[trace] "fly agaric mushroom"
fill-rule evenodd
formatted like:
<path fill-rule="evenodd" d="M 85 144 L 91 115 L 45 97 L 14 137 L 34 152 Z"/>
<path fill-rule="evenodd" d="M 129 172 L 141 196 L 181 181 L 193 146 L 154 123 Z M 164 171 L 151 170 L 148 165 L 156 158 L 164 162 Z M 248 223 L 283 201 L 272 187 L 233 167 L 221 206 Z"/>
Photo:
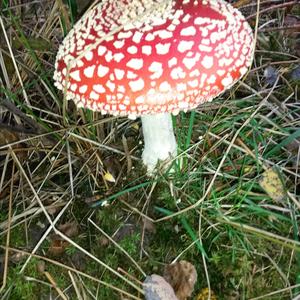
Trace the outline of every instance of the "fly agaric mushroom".
<path fill-rule="evenodd" d="M 142 159 L 150 172 L 154 169 L 158 161 L 176 155 L 177 147 L 172 125 L 171 113 L 175 115 L 181 110 L 187 111 L 203 103 L 211 100 L 230 87 L 245 74 L 252 61 L 254 46 L 252 30 L 240 12 L 229 4 L 222 0 L 105 0 L 88 11 L 67 35 L 59 49 L 56 60 L 54 78 L 56 87 L 64 91 L 67 100 L 73 99 L 77 106 L 115 115 L 128 116 L 132 118 L 141 116 L 145 145 Z"/>

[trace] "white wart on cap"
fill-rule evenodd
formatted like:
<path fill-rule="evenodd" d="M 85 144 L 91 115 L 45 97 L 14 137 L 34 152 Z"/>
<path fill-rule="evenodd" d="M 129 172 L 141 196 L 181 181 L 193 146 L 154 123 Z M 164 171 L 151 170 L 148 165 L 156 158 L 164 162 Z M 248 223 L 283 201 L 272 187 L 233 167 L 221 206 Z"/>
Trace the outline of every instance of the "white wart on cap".
<path fill-rule="evenodd" d="M 73 99 L 77 105 L 106 113 L 136 116 L 166 112 L 176 113 L 180 110 L 189 110 L 204 102 L 209 101 L 231 86 L 246 73 L 253 56 L 253 37 L 251 28 L 239 11 L 235 9 L 223 0 L 180 0 L 174 1 L 152 0 L 107 0 L 93 8 L 83 16 L 66 37 L 59 49 L 56 61 L 54 78 L 56 87 L 66 92 L 67 99 Z"/>

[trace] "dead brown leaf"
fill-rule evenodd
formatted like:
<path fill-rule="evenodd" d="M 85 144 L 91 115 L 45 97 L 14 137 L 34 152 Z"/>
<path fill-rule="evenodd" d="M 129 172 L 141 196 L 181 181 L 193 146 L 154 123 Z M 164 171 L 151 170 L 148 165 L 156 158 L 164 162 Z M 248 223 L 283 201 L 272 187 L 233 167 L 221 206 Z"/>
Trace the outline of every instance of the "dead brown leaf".
<path fill-rule="evenodd" d="M 67 223 L 59 225 L 58 228 L 60 231 L 70 238 L 78 235 L 79 229 L 78 231 L 78 226 L 76 222 L 67 222 Z"/>
<path fill-rule="evenodd" d="M 0 146 L 8 145 L 18 141 L 21 139 L 19 134 L 18 133 L 6 128 L 0 128 Z M 24 144 L 20 143 L 17 144 L 12 146 L 12 149 L 16 150 L 16 154 L 21 161 L 24 161 L 27 155 L 27 151 L 25 150 L 24 149 Z M 3 152 L 5 153 L 6 151 L 5 149 Z M 2 155 L 2 154 L 0 151 L 0 155 Z"/>
<path fill-rule="evenodd" d="M 1 128 L 0 133 L 0 146 L 8 144 L 15 142 L 19 140 L 19 136 L 18 134 L 13 132 L 6 129 Z"/>
<path fill-rule="evenodd" d="M 61 256 L 64 252 L 66 248 L 69 244 L 67 241 L 60 239 L 62 238 L 58 235 L 54 234 L 51 238 L 51 244 L 48 250 L 48 253 L 54 256 Z"/>
<path fill-rule="evenodd" d="M 195 284 L 197 280 L 197 274 L 196 269 L 189 261 L 181 260 L 183 261 L 176 262 L 166 266 L 164 272 L 164 277 L 171 285 L 175 291 L 176 295 L 179 300 L 184 300 L 191 296 L 193 292 Z"/>
<path fill-rule="evenodd" d="M 54 234 L 50 237 L 51 239 L 51 244 L 48 250 L 49 254 L 50 254 L 54 256 L 58 256 L 62 255 L 65 251 L 66 247 L 70 244 L 68 242 L 62 239 L 59 235 L 55 234 Z M 70 238 L 78 235 L 79 230 L 76 222 L 66 222 L 68 223 L 58 225 L 58 228 L 60 231 Z"/>
<path fill-rule="evenodd" d="M 144 229 L 150 233 L 154 233 L 156 232 L 156 228 L 154 224 L 151 220 L 148 219 L 143 217 L 142 219 L 143 223 L 143 225 Z"/>

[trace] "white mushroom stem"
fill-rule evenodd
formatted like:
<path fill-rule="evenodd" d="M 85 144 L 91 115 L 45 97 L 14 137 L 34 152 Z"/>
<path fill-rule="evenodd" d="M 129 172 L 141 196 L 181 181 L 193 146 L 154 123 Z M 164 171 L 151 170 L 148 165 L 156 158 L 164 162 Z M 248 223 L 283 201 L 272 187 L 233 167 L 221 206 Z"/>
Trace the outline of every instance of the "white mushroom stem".
<path fill-rule="evenodd" d="M 157 164 L 159 160 L 163 161 L 168 159 L 168 158 L 176 156 L 177 150 L 177 145 L 173 129 L 171 114 L 169 113 L 158 113 L 160 114 L 146 115 L 141 117 L 144 138 L 144 142 L 145 146 L 142 156 L 143 162 L 146 166 L 149 174 L 153 171 Z"/>

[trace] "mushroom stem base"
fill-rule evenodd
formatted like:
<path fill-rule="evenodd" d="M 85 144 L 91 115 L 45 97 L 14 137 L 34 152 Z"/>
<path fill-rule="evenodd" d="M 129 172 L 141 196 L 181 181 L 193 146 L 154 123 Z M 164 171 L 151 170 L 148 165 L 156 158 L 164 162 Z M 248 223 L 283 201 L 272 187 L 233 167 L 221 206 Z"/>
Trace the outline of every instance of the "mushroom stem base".
<path fill-rule="evenodd" d="M 141 116 L 145 147 L 142 156 L 143 162 L 146 166 L 149 173 L 153 172 L 159 160 L 163 161 L 171 157 L 176 156 L 177 152 L 177 145 L 173 129 L 171 114 L 167 113 L 161 113 L 152 115 Z"/>

